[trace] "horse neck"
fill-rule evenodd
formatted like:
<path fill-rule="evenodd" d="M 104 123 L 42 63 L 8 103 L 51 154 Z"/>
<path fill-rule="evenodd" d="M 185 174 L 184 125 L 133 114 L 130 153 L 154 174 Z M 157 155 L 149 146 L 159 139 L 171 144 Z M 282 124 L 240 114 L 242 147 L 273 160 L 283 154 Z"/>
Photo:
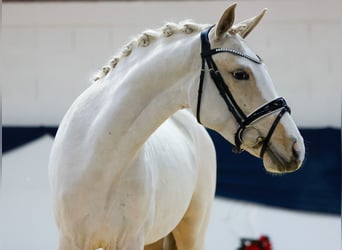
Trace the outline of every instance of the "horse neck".
<path fill-rule="evenodd" d="M 107 84 L 112 87 L 110 118 L 111 117 L 110 127 L 111 131 L 115 131 L 117 145 L 116 146 L 122 155 L 132 155 L 140 149 L 143 144 L 164 121 L 179 109 L 188 107 L 188 94 L 189 84 L 197 80 L 199 75 L 200 63 L 200 47 L 198 34 L 189 35 L 179 34 L 178 37 L 168 38 L 162 38 L 147 48 L 138 48 L 128 57 L 123 60 L 121 65 L 117 67 L 113 73 L 113 76 L 109 76 Z"/>

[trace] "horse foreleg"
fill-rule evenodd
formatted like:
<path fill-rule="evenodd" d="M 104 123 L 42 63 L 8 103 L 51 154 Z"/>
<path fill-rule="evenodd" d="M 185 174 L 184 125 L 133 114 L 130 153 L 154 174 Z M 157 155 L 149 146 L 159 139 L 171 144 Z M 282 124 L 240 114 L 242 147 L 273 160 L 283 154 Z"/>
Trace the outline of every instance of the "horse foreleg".
<path fill-rule="evenodd" d="M 216 156 L 214 146 L 208 134 L 203 130 L 204 134 L 198 138 L 198 154 L 199 172 L 197 180 L 197 184 L 187 211 L 183 218 L 173 231 L 172 233 L 175 239 L 178 250 L 205 250 L 205 237 L 208 226 L 213 202 L 215 194 L 216 182 Z"/>
<path fill-rule="evenodd" d="M 202 169 L 198 179 L 198 184 L 191 201 L 188 209 L 181 221 L 173 231 L 172 233 L 175 239 L 178 250 L 205 250 L 205 236 L 209 222 L 212 204 L 214 199 L 216 180 L 216 173 L 215 158 L 212 153 L 212 158 L 204 159 L 201 161 L 205 165 L 210 167 Z"/>
<path fill-rule="evenodd" d="M 146 245 L 144 248 L 144 250 L 164 250 L 163 247 L 164 238 L 163 238 L 158 241 L 149 245 Z"/>
<path fill-rule="evenodd" d="M 173 233 L 177 246 L 177 250 L 205 250 L 205 237 L 209 220 L 210 214 L 210 208 L 207 209 L 207 211 L 196 211 L 196 206 L 189 209 L 189 210 L 185 216 L 182 220 L 177 226 L 172 233 Z"/>
<path fill-rule="evenodd" d="M 171 233 L 165 237 L 163 243 L 163 250 L 177 250 L 176 242 L 175 241 L 174 237 L 172 233 Z"/>
<path fill-rule="evenodd" d="M 174 237 L 173 238 L 172 232 L 165 237 L 154 243 L 146 246 L 145 245 L 144 250 L 177 250 L 177 249 Z"/>

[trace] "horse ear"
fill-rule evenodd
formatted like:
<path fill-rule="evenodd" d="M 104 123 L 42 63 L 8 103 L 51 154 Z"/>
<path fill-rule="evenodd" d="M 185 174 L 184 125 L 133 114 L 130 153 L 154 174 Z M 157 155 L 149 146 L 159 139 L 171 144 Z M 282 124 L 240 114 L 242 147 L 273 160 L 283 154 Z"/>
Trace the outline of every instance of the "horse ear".
<path fill-rule="evenodd" d="M 215 38 L 219 40 L 219 39 L 223 37 L 226 32 L 233 26 L 235 18 L 235 8 L 237 4 L 238 3 L 234 3 L 228 7 L 223 14 L 218 23 L 216 26 L 215 33 Z"/>
<path fill-rule="evenodd" d="M 256 16 L 241 22 L 233 26 L 228 32 L 237 34 L 236 33 L 240 34 L 241 37 L 244 38 L 253 30 L 260 21 L 265 14 L 267 10 L 266 8 L 265 8 Z"/>

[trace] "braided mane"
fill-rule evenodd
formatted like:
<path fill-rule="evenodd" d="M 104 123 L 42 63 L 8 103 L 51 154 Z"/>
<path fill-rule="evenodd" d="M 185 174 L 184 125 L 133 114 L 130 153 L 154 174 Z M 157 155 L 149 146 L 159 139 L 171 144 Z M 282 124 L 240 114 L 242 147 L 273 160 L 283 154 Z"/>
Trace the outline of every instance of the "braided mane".
<path fill-rule="evenodd" d="M 112 58 L 107 65 L 103 66 L 101 70 L 94 77 L 93 81 L 96 82 L 103 78 L 107 75 L 115 68 L 122 58 L 127 57 L 133 52 L 135 48 L 140 47 L 146 47 L 148 46 L 158 39 L 171 37 L 173 35 L 177 33 L 191 34 L 194 32 L 200 32 L 204 26 L 193 22 L 188 20 L 177 23 L 179 24 L 173 23 L 167 23 L 162 27 L 158 29 L 154 30 L 147 30 L 138 36 L 126 45 L 120 53 Z"/>

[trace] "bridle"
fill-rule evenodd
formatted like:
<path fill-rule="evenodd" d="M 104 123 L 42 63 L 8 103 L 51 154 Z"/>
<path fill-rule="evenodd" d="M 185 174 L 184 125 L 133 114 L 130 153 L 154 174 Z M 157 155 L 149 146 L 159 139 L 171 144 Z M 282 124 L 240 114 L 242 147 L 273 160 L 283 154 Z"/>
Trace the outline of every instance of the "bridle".
<path fill-rule="evenodd" d="M 260 152 L 260 156 L 262 159 L 274 131 L 283 115 L 287 112 L 291 112 L 284 98 L 282 97 L 277 98 L 263 105 L 247 116 L 241 109 L 234 99 L 232 94 L 220 73 L 215 63 L 212 58 L 212 55 L 220 53 L 230 53 L 247 59 L 255 63 L 260 64 L 262 63 L 260 58 L 255 58 L 233 49 L 229 48 L 219 48 L 211 49 L 208 35 L 213 26 L 201 32 L 201 50 L 202 63 L 199 86 L 198 92 L 197 109 L 196 114 L 198 122 L 201 123 L 200 117 L 200 113 L 202 94 L 205 71 L 205 63 L 207 64 L 211 77 L 215 84 L 221 96 L 225 102 L 229 111 L 230 111 L 239 125 L 239 127 L 235 134 L 235 145 L 232 152 L 239 153 L 243 151 L 241 147 L 243 143 L 243 134 L 246 128 L 250 127 L 252 123 L 261 118 L 277 111 L 280 111 L 275 119 L 265 138 L 260 136 L 257 138 L 258 144 L 262 143 L 262 147 Z"/>

